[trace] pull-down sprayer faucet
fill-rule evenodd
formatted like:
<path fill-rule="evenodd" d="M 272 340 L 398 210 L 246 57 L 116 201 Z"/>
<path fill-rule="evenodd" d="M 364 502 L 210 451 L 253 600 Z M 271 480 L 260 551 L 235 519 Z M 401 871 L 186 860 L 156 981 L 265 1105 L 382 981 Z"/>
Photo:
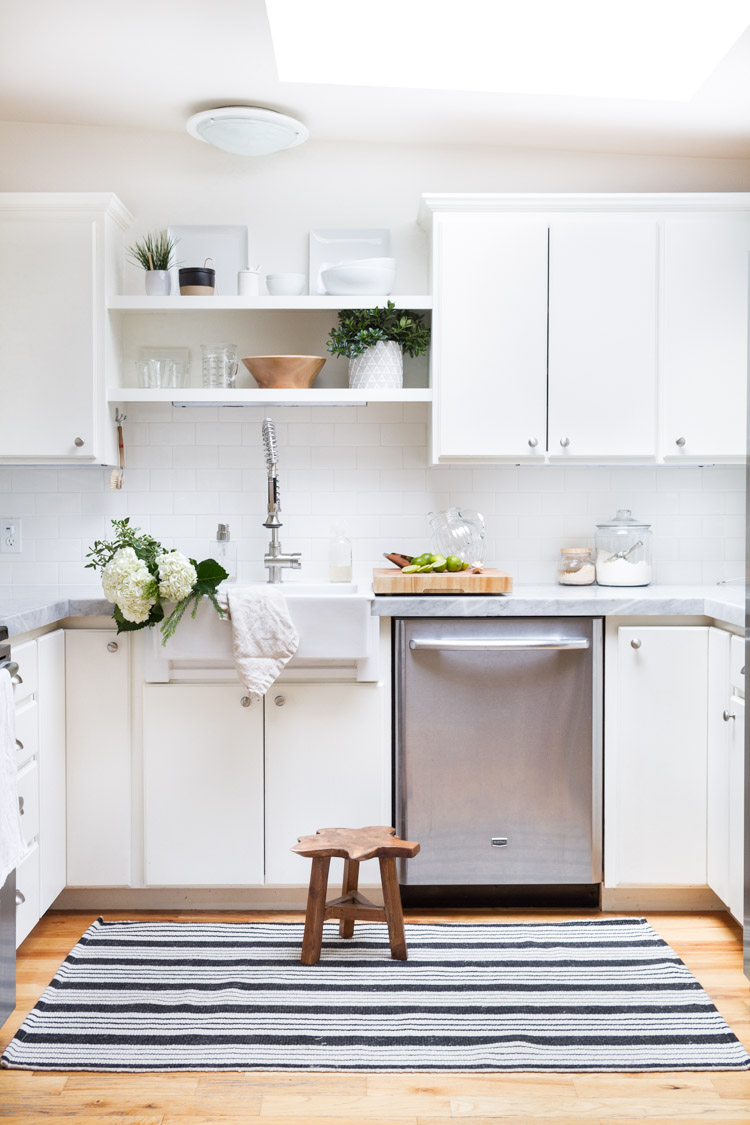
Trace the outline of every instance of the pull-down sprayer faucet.
<path fill-rule="evenodd" d="M 283 553 L 279 539 L 278 530 L 282 525 L 279 516 L 281 510 L 278 477 L 278 463 L 275 425 L 269 417 L 262 422 L 262 436 L 267 468 L 268 486 L 267 517 L 263 525 L 270 530 L 271 536 L 268 548 L 264 558 L 264 564 L 269 572 L 268 582 L 274 584 L 282 583 L 282 572 L 284 568 L 301 569 L 301 553 Z"/>

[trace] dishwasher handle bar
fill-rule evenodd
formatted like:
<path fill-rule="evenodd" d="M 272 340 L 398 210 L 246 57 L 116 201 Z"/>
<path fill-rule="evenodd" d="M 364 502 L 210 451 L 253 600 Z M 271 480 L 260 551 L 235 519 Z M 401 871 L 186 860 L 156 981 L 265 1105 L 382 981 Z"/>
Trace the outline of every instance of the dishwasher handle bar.
<path fill-rule="evenodd" d="M 546 650 L 587 650 L 590 646 L 589 638 L 568 638 L 540 637 L 538 638 L 501 638 L 493 639 L 471 638 L 442 638 L 428 639 L 412 638 L 409 642 L 409 650 L 484 651 L 523 651 Z"/>

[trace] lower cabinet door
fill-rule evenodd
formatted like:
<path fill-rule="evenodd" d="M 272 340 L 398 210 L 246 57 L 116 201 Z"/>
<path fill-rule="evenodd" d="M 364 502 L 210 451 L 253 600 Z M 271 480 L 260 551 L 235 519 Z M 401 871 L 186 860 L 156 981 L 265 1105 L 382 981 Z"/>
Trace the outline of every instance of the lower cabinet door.
<path fill-rule="evenodd" d="M 745 700 L 732 696 L 728 710 L 734 717 L 727 722 L 730 728 L 729 768 L 728 834 L 729 838 L 729 884 L 728 905 L 731 913 L 740 924 L 744 925 L 744 821 L 745 765 L 744 758 Z"/>
<path fill-rule="evenodd" d="M 359 827 L 392 823 L 390 791 L 390 729 L 385 720 L 385 688 L 378 684 L 330 684 L 286 684 L 270 690 L 266 697 L 266 883 L 296 885 L 308 883 L 311 862 L 289 851 L 299 837 L 325 827 Z M 360 877 L 363 884 L 380 882 L 376 862 L 365 864 Z M 338 879 L 342 861 L 332 861 L 330 883 Z"/>
<path fill-rule="evenodd" d="M 610 750 L 605 760 L 609 798 L 604 820 L 608 841 L 608 886 L 637 885 L 685 886 L 706 884 L 707 728 L 708 629 L 700 626 L 637 626 L 618 629 L 617 713 Z"/>
<path fill-rule="evenodd" d="M 144 808 L 145 880 L 148 885 L 243 885 L 263 883 L 263 704 L 257 701 L 243 707 L 244 692 L 240 685 L 210 684 L 147 684 L 144 688 Z"/>

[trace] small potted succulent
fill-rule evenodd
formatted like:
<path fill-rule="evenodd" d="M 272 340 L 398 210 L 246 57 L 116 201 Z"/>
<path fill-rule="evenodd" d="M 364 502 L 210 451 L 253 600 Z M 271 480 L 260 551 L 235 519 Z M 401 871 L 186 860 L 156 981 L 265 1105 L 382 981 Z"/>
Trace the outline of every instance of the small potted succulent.
<path fill-rule="evenodd" d="M 403 353 L 415 356 L 426 353 L 431 331 L 424 323 L 422 314 L 397 309 L 390 300 L 385 308 L 342 310 L 338 313 L 339 324 L 328 333 L 327 348 L 331 354 L 349 357 L 349 385 L 353 388 L 391 389 L 403 386 Z"/>
<path fill-rule="evenodd" d="M 145 270 L 145 291 L 148 296 L 169 296 L 171 291 L 171 278 L 168 272 L 173 260 L 176 243 L 165 231 L 152 234 L 146 234 L 143 239 L 134 243 L 128 250 L 128 255 L 133 262 Z"/>

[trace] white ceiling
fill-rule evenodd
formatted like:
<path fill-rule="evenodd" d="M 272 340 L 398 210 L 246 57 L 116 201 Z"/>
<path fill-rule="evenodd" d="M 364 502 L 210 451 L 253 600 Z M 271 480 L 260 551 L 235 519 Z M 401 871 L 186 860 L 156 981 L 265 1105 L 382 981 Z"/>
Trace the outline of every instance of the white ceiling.
<path fill-rule="evenodd" d="M 200 110 L 231 104 L 258 105 L 298 116 L 310 129 L 311 140 L 477 145 L 736 157 L 750 157 L 750 29 L 742 37 L 693 100 L 684 104 L 483 93 L 382 89 L 278 82 L 263 0 L 91 0 L 0 0 L 0 117 L 1 121 L 110 126 L 183 132 L 188 115 Z"/>

